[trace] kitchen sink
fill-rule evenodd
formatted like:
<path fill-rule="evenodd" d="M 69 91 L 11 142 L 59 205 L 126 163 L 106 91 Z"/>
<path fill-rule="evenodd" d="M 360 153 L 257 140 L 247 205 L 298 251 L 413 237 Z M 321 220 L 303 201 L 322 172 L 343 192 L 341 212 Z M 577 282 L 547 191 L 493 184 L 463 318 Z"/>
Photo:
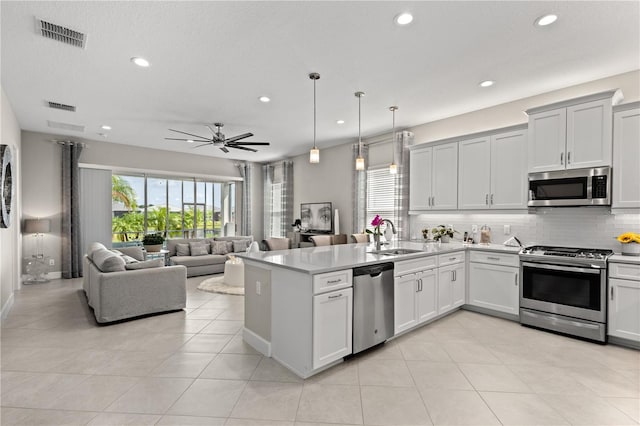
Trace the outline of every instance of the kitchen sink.
<path fill-rule="evenodd" d="M 400 248 L 398 249 L 388 249 L 376 251 L 371 251 L 370 253 L 372 254 L 383 255 L 402 255 L 422 252 L 422 250 L 410 249 Z"/>

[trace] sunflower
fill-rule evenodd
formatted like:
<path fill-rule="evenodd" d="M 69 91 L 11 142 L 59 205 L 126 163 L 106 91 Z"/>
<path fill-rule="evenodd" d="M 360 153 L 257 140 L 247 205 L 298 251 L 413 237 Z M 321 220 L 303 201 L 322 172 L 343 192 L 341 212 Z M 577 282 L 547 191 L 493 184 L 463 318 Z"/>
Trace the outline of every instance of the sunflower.
<path fill-rule="evenodd" d="M 631 232 L 625 232 L 627 233 L 620 234 L 617 238 L 618 241 L 624 244 L 631 243 L 631 242 L 640 243 L 640 234 L 638 234 Z"/>

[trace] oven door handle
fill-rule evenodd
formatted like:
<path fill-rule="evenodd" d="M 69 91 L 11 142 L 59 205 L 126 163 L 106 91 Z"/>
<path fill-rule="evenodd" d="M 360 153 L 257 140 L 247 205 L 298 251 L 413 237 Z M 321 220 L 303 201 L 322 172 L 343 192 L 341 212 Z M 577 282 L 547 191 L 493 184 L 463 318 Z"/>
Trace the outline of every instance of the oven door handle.
<path fill-rule="evenodd" d="M 555 270 L 559 271 L 576 272 L 592 274 L 601 274 L 601 269 L 596 265 L 591 265 L 594 269 L 569 266 L 563 266 L 542 264 L 538 263 L 522 262 L 522 267 L 528 267 L 540 269 Z"/>

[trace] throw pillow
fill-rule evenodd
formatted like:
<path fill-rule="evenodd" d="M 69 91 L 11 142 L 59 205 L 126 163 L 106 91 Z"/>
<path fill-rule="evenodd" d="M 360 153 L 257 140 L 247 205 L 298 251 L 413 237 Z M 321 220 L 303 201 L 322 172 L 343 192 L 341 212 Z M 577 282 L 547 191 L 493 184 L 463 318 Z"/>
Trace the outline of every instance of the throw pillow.
<path fill-rule="evenodd" d="M 212 255 L 213 254 L 220 255 L 224 255 L 228 253 L 229 253 L 227 242 L 223 241 L 212 241 L 211 243 L 210 241 Z"/>
<path fill-rule="evenodd" d="M 191 256 L 198 256 L 207 255 L 208 253 L 207 247 L 208 245 L 207 243 L 199 242 L 191 242 L 189 243 L 189 247 L 191 254 Z"/>
<path fill-rule="evenodd" d="M 189 244 L 186 243 L 182 244 L 178 243 L 180 244 L 176 244 L 176 256 L 190 256 L 190 249 Z"/>
<path fill-rule="evenodd" d="M 94 243 L 91 243 L 87 251 L 87 254 L 89 258 L 93 258 L 93 253 L 98 250 L 102 249 L 106 249 L 106 248 L 103 244 L 96 242 L 92 242 Z"/>
<path fill-rule="evenodd" d="M 164 265 L 164 259 L 153 259 L 150 260 L 126 264 L 125 267 L 128 270 L 135 270 L 152 268 L 163 267 Z"/>
<path fill-rule="evenodd" d="M 227 253 L 231 253 L 235 251 L 234 250 L 233 241 L 225 241 L 225 242 L 227 246 Z"/>
<path fill-rule="evenodd" d="M 139 261 L 138 260 L 130 256 L 126 255 L 123 255 L 121 256 L 125 262 L 125 264 L 135 263 Z"/>
<path fill-rule="evenodd" d="M 248 240 L 234 240 L 232 241 L 233 245 L 233 252 L 237 253 L 238 252 L 245 252 L 251 242 Z"/>
<path fill-rule="evenodd" d="M 92 260 L 97 268 L 102 272 L 108 272 L 125 271 L 125 260 L 121 256 L 117 255 L 106 249 L 98 249 L 93 252 Z"/>

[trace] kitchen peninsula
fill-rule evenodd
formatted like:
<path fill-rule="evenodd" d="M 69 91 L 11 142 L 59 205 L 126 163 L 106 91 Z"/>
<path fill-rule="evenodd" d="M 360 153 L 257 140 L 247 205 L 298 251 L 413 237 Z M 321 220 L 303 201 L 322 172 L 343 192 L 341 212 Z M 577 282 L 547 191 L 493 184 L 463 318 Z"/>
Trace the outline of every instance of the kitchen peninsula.
<path fill-rule="evenodd" d="M 242 254 L 245 265 L 245 319 L 244 340 L 265 355 L 270 356 L 301 377 L 306 378 L 342 361 L 345 356 L 352 354 L 353 310 L 353 269 L 365 266 L 393 263 L 393 297 L 394 317 L 393 335 L 397 335 L 451 313 L 467 302 L 469 292 L 466 265 L 469 250 L 473 255 L 473 260 L 482 263 L 484 259 L 501 266 L 506 273 L 492 271 L 492 281 L 500 282 L 499 276 L 509 273 L 506 290 L 497 289 L 497 300 L 493 301 L 481 294 L 476 298 L 475 310 L 488 310 L 511 319 L 517 319 L 518 292 L 513 277 L 517 278 L 518 247 L 507 247 L 500 245 L 479 245 L 469 246 L 454 242 L 443 244 L 412 242 L 398 242 L 378 252 L 370 244 L 350 244 Z M 371 308 L 380 301 L 371 300 Z"/>

